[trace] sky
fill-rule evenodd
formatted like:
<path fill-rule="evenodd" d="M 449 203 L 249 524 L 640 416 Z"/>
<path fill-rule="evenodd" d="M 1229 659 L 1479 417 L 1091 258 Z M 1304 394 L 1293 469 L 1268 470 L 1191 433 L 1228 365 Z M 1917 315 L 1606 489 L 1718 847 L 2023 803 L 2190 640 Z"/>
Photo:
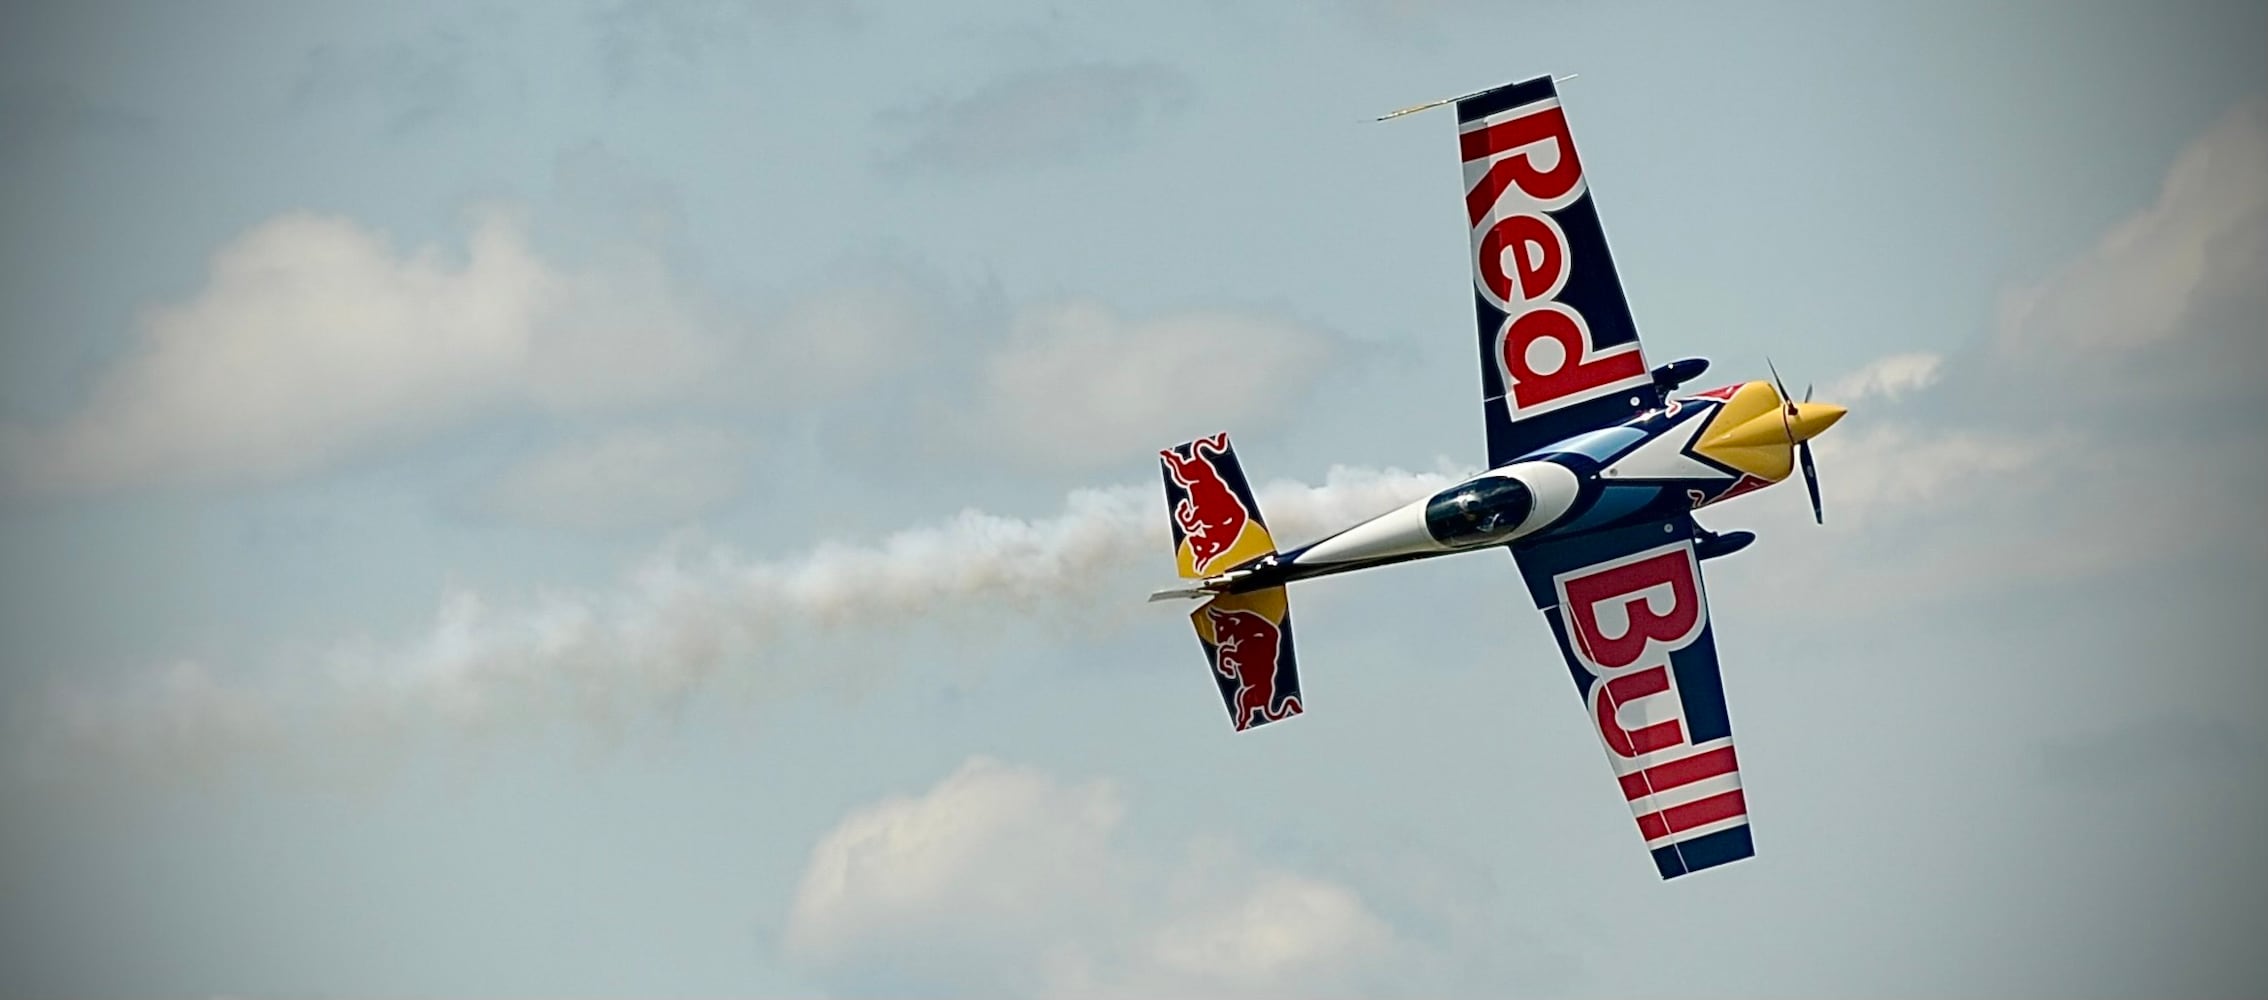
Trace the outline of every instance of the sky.
<path fill-rule="evenodd" d="M 2268 8 L 2242 3 L 1833 4 L 1334 0 L 1307 4 L 613 0 L 564 3 L 0 5 L 0 951 L 0 994 L 28 996 L 1727 996 L 2238 996 L 2258 989 L 2268 915 L 2268 676 L 2255 634 L 2268 577 Z M 1178 607 L 1141 602 L 1172 576 L 1155 449 L 1227 428 L 1280 540 L 1300 541 L 1439 487 L 1484 460 L 1460 180 L 1448 111 L 1374 123 L 1387 110 L 1545 73 L 1572 75 L 1561 94 L 1651 360 L 1706 355 L 1723 382 L 1779 371 L 1852 411 L 1817 447 L 1827 524 L 1789 487 L 1738 499 L 1701 520 L 1763 537 L 1706 573 L 1759 855 L 1665 884 L 1645 855 L 1552 645 L 1507 558 L 1484 552 L 1303 584 L 1294 592 L 1306 715 L 1232 733 Z"/>

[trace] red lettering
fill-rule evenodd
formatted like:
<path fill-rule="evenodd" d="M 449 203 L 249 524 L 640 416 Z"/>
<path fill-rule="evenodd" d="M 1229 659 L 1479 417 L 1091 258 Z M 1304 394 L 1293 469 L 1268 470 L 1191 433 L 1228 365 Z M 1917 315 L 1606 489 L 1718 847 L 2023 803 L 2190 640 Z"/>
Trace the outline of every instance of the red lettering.
<path fill-rule="evenodd" d="M 1467 208 L 1473 229 L 1476 287 L 1509 315 L 1496 340 L 1515 420 L 1645 379 L 1645 362 L 1635 342 L 1595 354 L 1584 320 L 1571 306 L 1556 302 L 1573 268 L 1571 246 L 1550 213 L 1563 209 L 1584 190 L 1583 171 L 1563 112 L 1555 103 L 1530 105 L 1514 117 L 1461 132 L 1460 143 L 1468 183 Z M 1509 197 L 1515 187 L 1522 197 Z"/>
<path fill-rule="evenodd" d="M 1466 163 L 1549 140 L 1556 157 L 1550 169 L 1538 169 L 1534 159 L 1538 150 L 1528 149 L 1492 162 L 1480 180 L 1467 192 L 1470 223 L 1477 226 L 1508 187 L 1516 186 L 1530 198 L 1548 205 L 1570 195 L 1582 181 L 1582 171 L 1562 109 L 1554 106 L 1530 114 L 1463 133 L 1460 137 L 1462 157 Z"/>
<path fill-rule="evenodd" d="M 1622 705 L 1644 698 L 1669 693 L 1670 681 L 1667 666 L 1656 666 L 1645 670 L 1604 681 L 1597 685 L 1596 721 L 1603 740 L 1611 752 L 1625 758 L 1637 757 L 1683 744 L 1685 739 L 1681 725 L 1674 719 L 1644 726 L 1634 731 L 1624 729 L 1616 716 Z"/>
<path fill-rule="evenodd" d="M 1499 339 L 1502 359 L 1517 409 L 1525 411 L 1647 374 L 1644 361 L 1635 343 L 1586 360 L 1590 347 L 1587 333 L 1572 310 L 1553 302 L 1509 319 Z M 1544 347 L 1541 357 L 1533 357 L 1534 349 L 1547 340 L 1557 345 Z"/>
<path fill-rule="evenodd" d="M 1562 234 L 1548 220 L 1532 215 L 1520 214 L 1504 218 L 1483 235 L 1477 252 L 1479 272 L 1484 282 L 1500 302 L 1508 305 L 1523 300 L 1533 301 L 1551 298 L 1557 292 L 1566 272 L 1566 248 Z M 1508 250 L 1512 259 L 1512 274 L 1505 272 L 1504 260 Z"/>
<path fill-rule="evenodd" d="M 1661 642 L 1673 649 L 1681 647 L 1699 630 L 1703 614 L 1696 573 L 1689 548 L 1681 547 L 1583 576 L 1565 579 L 1562 588 L 1566 619 L 1574 641 L 1593 665 L 1609 671 L 1636 664 L 1647 654 L 1649 643 Z M 1599 605 L 1619 599 L 1627 624 L 1617 635 L 1606 635 L 1598 616 Z M 1657 610 L 1647 593 L 1666 586 L 1672 601 L 1668 607 Z"/>

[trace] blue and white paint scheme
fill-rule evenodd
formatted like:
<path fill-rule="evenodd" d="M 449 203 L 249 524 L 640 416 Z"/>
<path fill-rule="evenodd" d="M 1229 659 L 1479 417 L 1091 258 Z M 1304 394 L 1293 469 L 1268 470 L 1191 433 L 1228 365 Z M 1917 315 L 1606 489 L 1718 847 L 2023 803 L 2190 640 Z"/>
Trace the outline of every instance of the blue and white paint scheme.
<path fill-rule="evenodd" d="M 1658 872 L 1669 879 L 1755 854 L 1699 565 L 1747 546 L 1753 534 L 1707 532 L 1692 517 L 1695 510 L 1786 480 L 1800 467 L 1818 516 L 1819 498 L 1808 442 L 1844 417 L 1843 407 L 1789 397 L 1776 377 L 1675 396 L 1708 365 L 1696 357 L 1649 369 L 1552 78 L 1542 77 L 1458 98 L 1489 471 L 1305 545 L 1277 551 L 1223 433 L 1161 452 L 1185 583 L 1152 595 L 1206 600 L 1192 617 L 1238 729 L 1299 715 L 1307 697 L 1295 673 L 1285 585 L 1306 579 L 1480 549 L 1510 550 L 1536 607 L 1547 619 Z"/>

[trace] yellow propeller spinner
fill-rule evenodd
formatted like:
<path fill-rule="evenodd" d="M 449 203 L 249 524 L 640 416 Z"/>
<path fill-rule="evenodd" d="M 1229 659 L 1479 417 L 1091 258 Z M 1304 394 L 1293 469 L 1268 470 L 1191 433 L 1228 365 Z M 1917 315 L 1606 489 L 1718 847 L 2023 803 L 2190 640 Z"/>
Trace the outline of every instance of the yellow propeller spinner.
<path fill-rule="evenodd" d="M 1795 446 L 1824 432 L 1846 414 L 1846 408 L 1828 403 L 1786 401 L 1770 382 L 1749 381 L 1733 393 L 1697 440 L 1695 450 L 1709 459 L 1772 482 L 1783 481 L 1795 471 Z"/>

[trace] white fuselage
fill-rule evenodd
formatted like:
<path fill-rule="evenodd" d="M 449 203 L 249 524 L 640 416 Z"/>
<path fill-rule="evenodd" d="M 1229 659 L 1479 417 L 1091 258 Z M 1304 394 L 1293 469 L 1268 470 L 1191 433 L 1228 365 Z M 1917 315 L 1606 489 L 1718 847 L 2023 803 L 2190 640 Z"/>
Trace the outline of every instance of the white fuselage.
<path fill-rule="evenodd" d="M 1241 591 L 1380 565 L 1510 544 L 1567 519 L 1584 492 L 1577 472 L 1556 461 L 1531 460 L 1496 468 L 1367 520 L 1308 545 L 1270 556 L 1206 582 L 1207 586 Z"/>

